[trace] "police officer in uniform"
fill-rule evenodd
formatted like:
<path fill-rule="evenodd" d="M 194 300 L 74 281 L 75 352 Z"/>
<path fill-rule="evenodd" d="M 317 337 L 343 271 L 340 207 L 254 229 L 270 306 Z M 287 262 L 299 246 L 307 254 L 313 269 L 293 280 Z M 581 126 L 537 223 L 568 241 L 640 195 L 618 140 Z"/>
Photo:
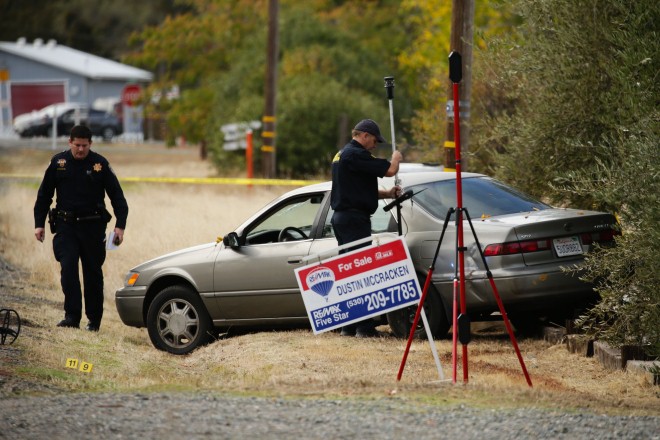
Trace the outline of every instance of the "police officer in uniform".
<path fill-rule="evenodd" d="M 53 247 L 55 257 L 61 266 L 61 284 L 65 299 L 64 304 L 65 318 L 56 326 L 78 328 L 82 314 L 82 291 L 79 276 L 79 260 L 82 265 L 84 289 L 85 313 L 89 321 L 86 330 L 99 331 L 103 313 L 104 286 L 102 267 L 106 257 L 105 236 L 106 225 L 112 217 L 105 207 L 105 193 L 109 196 L 116 219 L 114 231 L 114 245 L 122 244 L 128 212 L 128 206 L 118 179 L 103 156 L 90 150 L 92 142 L 92 133 L 87 126 L 77 125 L 72 128 L 69 141 L 69 149 L 53 156 L 39 188 L 34 208 L 35 238 L 42 243 L 45 236 L 45 223 L 48 215 L 51 230 L 54 234 Z M 55 192 L 57 196 L 55 208 L 49 211 Z"/>
<path fill-rule="evenodd" d="M 394 176 L 399 171 L 399 164 L 402 160 L 402 154 L 398 151 L 393 152 L 390 161 L 374 157 L 371 153 L 378 143 L 386 143 L 381 135 L 379 127 L 372 119 L 366 119 L 359 122 L 352 131 L 352 139 L 335 155 L 332 165 L 332 177 L 331 206 L 334 211 L 331 221 L 339 246 L 371 235 L 371 215 L 377 210 L 379 198 L 395 198 L 400 194 L 400 188 L 396 185 L 388 190 L 379 189 L 377 178 Z M 341 335 L 362 337 L 377 336 L 373 319 L 342 327 Z M 371 244 L 367 242 L 341 251 L 346 252 Z"/>

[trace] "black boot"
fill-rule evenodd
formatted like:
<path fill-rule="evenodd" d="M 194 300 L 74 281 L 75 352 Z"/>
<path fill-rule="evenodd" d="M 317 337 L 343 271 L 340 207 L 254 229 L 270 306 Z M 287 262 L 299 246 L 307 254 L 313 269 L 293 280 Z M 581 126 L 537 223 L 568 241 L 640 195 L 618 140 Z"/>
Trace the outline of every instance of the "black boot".
<path fill-rule="evenodd" d="M 98 332 L 100 328 L 100 322 L 96 321 L 89 321 L 89 322 L 85 328 L 85 330 L 94 332 Z"/>
<path fill-rule="evenodd" d="M 65 315 L 65 318 L 57 324 L 57 327 L 72 328 L 79 328 L 79 324 L 80 320 L 79 318 L 77 319 L 71 315 Z"/>

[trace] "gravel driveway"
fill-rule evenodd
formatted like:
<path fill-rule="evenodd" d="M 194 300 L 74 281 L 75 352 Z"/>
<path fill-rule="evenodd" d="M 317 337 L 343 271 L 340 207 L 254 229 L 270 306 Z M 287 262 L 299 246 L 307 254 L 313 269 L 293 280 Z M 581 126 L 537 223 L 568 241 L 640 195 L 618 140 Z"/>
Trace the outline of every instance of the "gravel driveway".
<path fill-rule="evenodd" d="M 503 438 L 566 439 L 660 439 L 660 417 L 609 416 L 523 409 L 517 410 L 500 410 L 429 406 L 397 400 L 355 401 L 234 397 L 214 394 L 65 394 L 51 397 L 13 397 L 0 400 L 0 438 L 15 439 L 153 438 L 276 439 L 400 439 L 404 438 L 427 439 L 452 438 L 488 440 Z"/>

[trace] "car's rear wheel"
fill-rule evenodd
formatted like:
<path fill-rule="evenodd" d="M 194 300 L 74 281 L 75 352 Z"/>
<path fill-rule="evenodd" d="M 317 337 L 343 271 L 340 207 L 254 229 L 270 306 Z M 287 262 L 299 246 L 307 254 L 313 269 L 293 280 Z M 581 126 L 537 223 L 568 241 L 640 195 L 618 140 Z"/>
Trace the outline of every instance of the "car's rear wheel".
<path fill-rule="evenodd" d="M 430 284 L 424 304 L 424 311 L 427 318 L 430 330 L 434 337 L 442 338 L 446 336 L 450 326 L 445 311 L 438 293 L 434 287 Z M 387 314 L 388 323 L 394 335 L 398 337 L 408 339 L 417 309 L 417 305 L 393 311 Z M 426 339 L 427 337 L 422 318 L 420 315 L 414 335 L 415 339 Z"/>
<path fill-rule="evenodd" d="M 161 350 L 180 355 L 189 353 L 198 347 L 209 342 L 211 337 L 212 325 L 209 315 L 200 297 L 188 287 L 177 285 L 165 288 L 155 297 L 149 308 L 147 316 L 147 327 L 150 338 L 154 346 Z"/>

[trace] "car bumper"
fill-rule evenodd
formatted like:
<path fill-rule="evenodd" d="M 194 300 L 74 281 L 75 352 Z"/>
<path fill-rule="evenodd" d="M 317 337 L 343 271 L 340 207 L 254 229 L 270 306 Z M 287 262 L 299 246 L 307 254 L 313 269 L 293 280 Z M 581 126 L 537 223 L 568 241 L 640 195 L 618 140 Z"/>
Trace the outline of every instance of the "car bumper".
<path fill-rule="evenodd" d="M 146 286 L 139 286 L 137 287 L 125 287 L 116 291 L 115 298 L 116 307 L 119 315 L 123 323 L 129 326 L 138 327 L 144 327 L 145 325 L 143 315 L 144 302 L 147 290 Z"/>
<path fill-rule="evenodd" d="M 581 280 L 576 276 L 563 272 L 541 272 L 509 277 L 493 277 L 499 295 L 507 312 L 519 310 L 524 311 L 538 311 L 569 307 L 574 304 L 588 303 L 597 297 L 592 285 Z M 498 307 L 490 281 L 486 277 L 472 278 L 466 277 L 466 306 L 469 311 L 480 312 L 497 311 Z M 453 298 L 453 282 L 433 282 L 440 292 L 445 304 L 452 304 Z"/>

